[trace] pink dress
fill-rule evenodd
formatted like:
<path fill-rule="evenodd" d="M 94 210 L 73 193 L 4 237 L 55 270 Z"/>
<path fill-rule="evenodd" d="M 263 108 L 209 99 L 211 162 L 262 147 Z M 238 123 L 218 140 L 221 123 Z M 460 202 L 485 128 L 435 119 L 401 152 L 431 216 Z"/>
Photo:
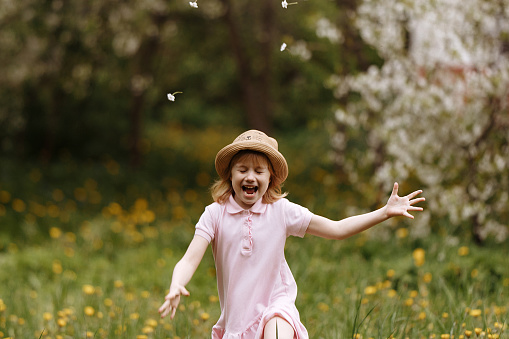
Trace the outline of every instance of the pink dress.
<path fill-rule="evenodd" d="M 218 292 L 220 301 L 221 315 L 212 332 L 212 339 L 257 339 L 263 337 L 263 330 L 266 323 L 275 316 L 283 317 L 294 329 L 296 339 L 307 339 L 309 335 L 300 320 L 299 313 L 295 305 L 297 290 L 296 282 L 284 257 L 284 249 L 286 238 L 291 235 L 303 237 L 312 217 L 312 212 L 283 198 L 274 203 L 265 204 L 260 200 L 249 210 L 243 210 L 231 196 L 225 204 L 214 203 L 207 206 L 196 227 L 196 234 L 211 242 L 216 265 Z"/>

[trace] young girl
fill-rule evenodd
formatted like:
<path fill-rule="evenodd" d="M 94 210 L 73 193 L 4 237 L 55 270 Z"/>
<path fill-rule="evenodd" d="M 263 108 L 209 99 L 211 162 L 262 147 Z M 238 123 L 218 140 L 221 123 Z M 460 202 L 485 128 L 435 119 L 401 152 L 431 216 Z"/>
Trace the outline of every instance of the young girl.
<path fill-rule="evenodd" d="M 416 203 L 424 201 L 424 198 L 414 198 L 423 191 L 416 191 L 404 197 L 398 197 L 398 183 L 394 184 L 392 193 L 386 205 L 376 211 L 335 221 L 313 214 L 307 209 L 287 200 L 280 189 L 288 174 L 287 162 L 279 151 L 276 140 L 259 131 L 251 130 L 240 135 L 230 144 L 219 151 L 215 160 L 215 168 L 221 179 L 212 186 L 213 204 L 207 206 L 196 227 L 195 235 L 182 259 L 175 266 L 169 292 L 159 310 L 162 318 L 170 314 L 173 320 L 181 295 L 190 296 L 185 286 L 193 276 L 210 242 L 212 248 L 216 266 L 221 315 L 212 332 L 212 339 L 243 339 L 262 338 L 299 339 L 308 338 L 307 330 L 300 321 L 299 313 L 295 306 L 297 286 L 284 256 L 285 239 L 290 235 L 302 237 L 307 233 L 329 239 L 343 239 L 363 231 L 391 217 L 402 216 L 413 218 L 409 211 L 422 211 L 422 207 L 413 207 Z"/>

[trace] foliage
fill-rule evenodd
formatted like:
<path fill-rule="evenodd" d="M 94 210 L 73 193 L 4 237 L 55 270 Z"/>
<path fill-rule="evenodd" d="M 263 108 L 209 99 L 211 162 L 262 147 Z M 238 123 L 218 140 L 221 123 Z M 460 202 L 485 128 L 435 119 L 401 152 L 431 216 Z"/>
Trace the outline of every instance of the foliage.
<path fill-rule="evenodd" d="M 415 236 L 425 236 L 435 229 L 431 220 L 446 220 L 451 226 L 447 232 L 460 232 L 466 225 L 470 226 L 472 236 L 479 242 L 491 236 L 502 242 L 509 236 L 509 217 L 507 213 L 509 166 L 509 56 L 505 48 L 509 31 L 507 1 L 491 2 L 480 0 L 466 3 L 459 1 L 437 1 L 393 2 L 367 1 L 359 8 L 357 22 L 361 34 L 366 41 L 375 47 L 384 60 L 382 67 L 371 66 L 366 72 L 357 75 L 331 79 L 331 83 L 336 83 L 336 95 L 345 103 L 336 111 L 337 131 L 334 137 L 336 152 L 336 162 L 348 176 L 348 181 L 368 195 L 373 188 L 360 184 L 370 175 L 368 183 L 387 190 L 394 180 L 407 182 L 425 189 L 429 207 L 412 231 Z"/>

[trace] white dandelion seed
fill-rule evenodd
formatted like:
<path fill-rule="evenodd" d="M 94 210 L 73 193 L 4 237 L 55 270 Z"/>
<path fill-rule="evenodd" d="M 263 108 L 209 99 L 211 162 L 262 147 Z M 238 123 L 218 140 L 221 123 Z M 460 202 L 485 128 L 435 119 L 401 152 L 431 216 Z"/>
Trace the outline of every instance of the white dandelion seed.
<path fill-rule="evenodd" d="M 184 93 L 182 92 L 175 92 L 172 94 L 173 93 L 168 93 L 167 96 L 168 100 L 173 101 L 175 101 L 175 94 Z"/>
<path fill-rule="evenodd" d="M 288 6 L 289 5 L 293 5 L 298 3 L 296 2 L 288 3 L 287 0 L 283 0 L 282 2 L 282 6 L 285 10 Z"/>
<path fill-rule="evenodd" d="M 281 48 L 280 46 L 280 51 L 284 51 L 286 49 L 287 45 L 286 43 L 282 43 Z"/>

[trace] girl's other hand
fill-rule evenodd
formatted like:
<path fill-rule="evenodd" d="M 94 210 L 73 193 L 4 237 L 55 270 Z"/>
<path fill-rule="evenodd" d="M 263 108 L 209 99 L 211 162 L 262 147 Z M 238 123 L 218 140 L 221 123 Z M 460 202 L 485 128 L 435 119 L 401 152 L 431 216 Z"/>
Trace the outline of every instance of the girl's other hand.
<path fill-rule="evenodd" d="M 167 315 L 171 313 L 170 319 L 173 319 L 175 315 L 177 308 L 179 304 L 181 295 L 187 296 L 191 295 L 184 286 L 175 286 L 171 285 L 169 293 L 166 295 L 164 304 L 159 308 L 159 312 L 162 318 L 166 317 Z"/>
<path fill-rule="evenodd" d="M 424 208 L 413 206 L 414 204 L 425 201 L 424 197 L 413 199 L 422 192 L 422 190 L 418 190 L 411 193 L 405 196 L 401 197 L 397 196 L 399 186 L 397 182 L 394 184 L 392 193 L 387 203 L 386 208 L 386 212 L 388 217 L 401 216 L 405 216 L 412 219 L 415 217 L 408 212 L 411 211 L 422 211 Z"/>

